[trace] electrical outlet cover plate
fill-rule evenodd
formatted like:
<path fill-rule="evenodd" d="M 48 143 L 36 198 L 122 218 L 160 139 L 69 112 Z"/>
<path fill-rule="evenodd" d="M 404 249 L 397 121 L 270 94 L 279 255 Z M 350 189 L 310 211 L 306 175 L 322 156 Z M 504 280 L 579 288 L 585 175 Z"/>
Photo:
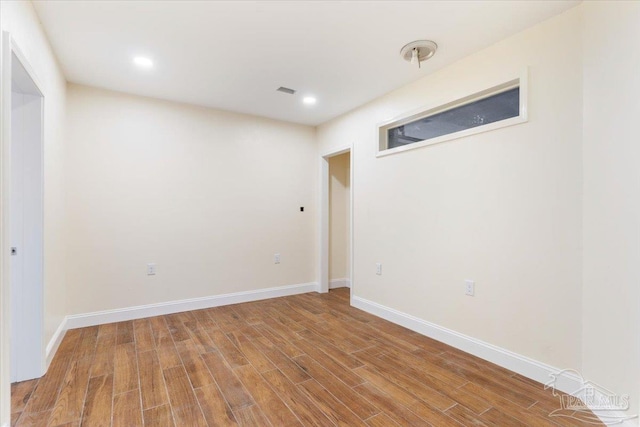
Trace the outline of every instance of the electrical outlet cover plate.
<path fill-rule="evenodd" d="M 472 296 L 474 296 L 475 292 L 475 282 L 471 280 L 465 280 L 465 295 Z"/>
<path fill-rule="evenodd" d="M 156 275 L 157 268 L 155 263 L 151 263 L 147 264 L 147 275 Z"/>

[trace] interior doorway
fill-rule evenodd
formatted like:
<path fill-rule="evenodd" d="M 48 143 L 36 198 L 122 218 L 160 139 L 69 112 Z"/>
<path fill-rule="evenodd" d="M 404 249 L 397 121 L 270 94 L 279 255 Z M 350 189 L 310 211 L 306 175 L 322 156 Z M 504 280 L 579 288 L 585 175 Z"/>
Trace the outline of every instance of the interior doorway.
<path fill-rule="evenodd" d="M 321 183 L 320 187 L 319 232 L 319 292 L 328 292 L 330 288 L 349 287 L 351 296 L 354 288 L 353 267 L 353 175 L 353 160 L 352 151 L 350 147 L 335 150 L 320 157 Z"/>
<path fill-rule="evenodd" d="M 350 188 L 350 151 L 329 158 L 329 289 L 350 287 L 350 201 L 351 197 Z"/>
<path fill-rule="evenodd" d="M 43 283 L 44 279 L 43 238 L 43 116 L 44 98 L 28 67 L 12 48 L 11 59 L 10 165 L 9 208 L 10 302 L 11 306 L 10 311 L 10 381 L 16 382 L 40 377 L 44 373 L 43 318 Z"/>

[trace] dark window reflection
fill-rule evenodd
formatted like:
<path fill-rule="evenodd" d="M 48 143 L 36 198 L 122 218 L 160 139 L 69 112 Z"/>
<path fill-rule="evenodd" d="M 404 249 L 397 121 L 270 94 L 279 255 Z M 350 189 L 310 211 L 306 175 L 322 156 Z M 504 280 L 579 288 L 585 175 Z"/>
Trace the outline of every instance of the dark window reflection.
<path fill-rule="evenodd" d="M 519 116 L 519 88 L 515 88 L 459 107 L 458 107 L 388 130 L 388 149 L 426 140 L 487 124 Z"/>

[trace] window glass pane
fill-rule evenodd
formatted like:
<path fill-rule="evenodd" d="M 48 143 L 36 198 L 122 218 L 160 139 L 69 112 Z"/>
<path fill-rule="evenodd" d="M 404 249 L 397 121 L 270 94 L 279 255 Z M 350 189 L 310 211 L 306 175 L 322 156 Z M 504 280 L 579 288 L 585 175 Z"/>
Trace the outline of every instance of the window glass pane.
<path fill-rule="evenodd" d="M 499 121 L 519 116 L 519 106 L 520 102 L 519 87 L 504 92 L 442 112 L 388 130 L 388 142 L 387 149 L 393 148 L 426 140 Z"/>

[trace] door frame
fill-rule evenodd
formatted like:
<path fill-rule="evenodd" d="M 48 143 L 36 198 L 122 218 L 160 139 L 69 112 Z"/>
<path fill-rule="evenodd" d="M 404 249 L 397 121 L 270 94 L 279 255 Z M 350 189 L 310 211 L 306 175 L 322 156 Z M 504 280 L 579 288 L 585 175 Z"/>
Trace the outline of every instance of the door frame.
<path fill-rule="evenodd" d="M 349 200 L 349 240 L 350 244 L 349 255 L 349 268 L 350 296 L 352 296 L 354 291 L 354 272 L 353 268 L 354 260 L 354 231 L 353 227 L 354 221 L 354 179 L 354 164 L 353 145 L 335 149 L 325 153 L 320 156 L 320 187 L 319 218 L 319 255 L 318 264 L 319 268 L 318 277 L 318 292 L 326 294 L 329 290 L 329 264 L 330 260 L 329 249 L 330 217 L 330 190 L 329 159 L 342 154 L 350 153 L 349 173 L 350 177 Z"/>
<path fill-rule="evenodd" d="M 12 183 L 11 164 L 11 156 L 12 134 L 11 130 L 12 92 L 12 53 L 16 56 L 42 96 L 41 105 L 41 125 L 40 134 L 42 202 L 42 221 L 44 221 L 44 124 L 45 94 L 44 87 L 26 56 L 14 40 L 9 32 L 3 31 L 0 35 L 0 67 L 2 71 L 2 79 L 0 83 L 0 323 L 0 426 L 10 425 L 11 407 L 10 393 L 11 381 L 11 353 L 10 349 L 11 335 L 11 300 L 10 296 L 11 284 L 11 237 L 9 233 L 11 226 L 11 187 Z M 44 223 L 42 240 L 43 248 L 42 260 L 43 274 L 41 292 L 38 310 L 42 324 L 39 337 L 41 352 L 40 359 L 41 373 L 45 374 L 46 366 L 44 339 Z"/>

